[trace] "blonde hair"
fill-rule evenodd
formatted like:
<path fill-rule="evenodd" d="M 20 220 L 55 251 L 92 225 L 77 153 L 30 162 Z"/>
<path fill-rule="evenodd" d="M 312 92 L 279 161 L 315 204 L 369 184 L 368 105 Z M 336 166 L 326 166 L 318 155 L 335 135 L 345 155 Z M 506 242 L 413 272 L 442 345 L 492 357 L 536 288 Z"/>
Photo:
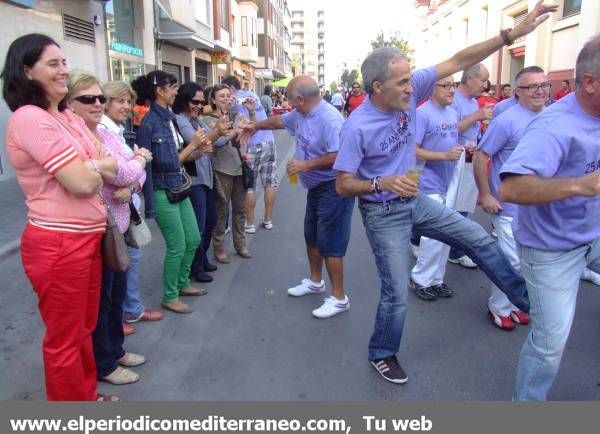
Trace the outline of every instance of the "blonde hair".
<path fill-rule="evenodd" d="M 69 73 L 68 90 L 66 97 L 68 101 L 72 100 L 74 94 L 83 89 L 88 88 L 96 84 L 101 87 L 99 80 L 92 74 L 88 72 L 81 70 L 74 69 Z"/>
<path fill-rule="evenodd" d="M 134 102 L 136 99 L 136 93 L 129 84 L 123 81 L 110 81 L 105 83 L 102 87 L 103 92 L 110 102 L 110 100 L 119 98 L 122 95 L 127 92 L 131 97 Z"/>

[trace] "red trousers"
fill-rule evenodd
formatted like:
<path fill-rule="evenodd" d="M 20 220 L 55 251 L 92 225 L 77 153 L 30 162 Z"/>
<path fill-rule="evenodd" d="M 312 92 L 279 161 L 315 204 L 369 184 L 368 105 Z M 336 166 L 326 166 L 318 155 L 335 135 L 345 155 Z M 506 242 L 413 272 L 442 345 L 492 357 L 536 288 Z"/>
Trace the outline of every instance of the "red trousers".
<path fill-rule="evenodd" d="M 38 307 L 46 328 L 43 343 L 43 355 L 45 371 L 46 393 L 48 400 L 73 401 L 96 400 L 96 369 L 91 335 L 96 326 L 99 308 L 99 297 L 102 262 L 100 252 L 101 233 L 87 234 L 47 231 L 28 224 L 22 236 L 21 247 L 22 260 L 26 274 L 38 296 Z"/>

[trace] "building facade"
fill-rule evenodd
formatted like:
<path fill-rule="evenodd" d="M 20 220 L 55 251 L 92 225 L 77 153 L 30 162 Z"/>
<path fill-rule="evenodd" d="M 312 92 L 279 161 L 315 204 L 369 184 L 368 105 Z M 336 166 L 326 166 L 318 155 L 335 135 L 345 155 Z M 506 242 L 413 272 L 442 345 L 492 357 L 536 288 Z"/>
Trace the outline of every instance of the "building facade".
<path fill-rule="evenodd" d="M 325 11 L 313 5 L 300 2 L 296 2 L 292 8 L 291 13 L 292 55 L 294 70 L 298 72 L 294 75 L 302 74 L 311 76 L 321 87 L 325 85 Z"/>
<path fill-rule="evenodd" d="M 513 83 L 516 73 L 524 67 L 534 65 L 541 67 L 547 72 L 556 92 L 561 79 L 569 79 L 574 82 L 576 56 L 586 41 L 600 31 L 600 0 L 556 0 L 559 9 L 533 33 L 517 40 L 510 47 L 504 47 L 484 61 L 489 70 L 492 84 Z M 538 0 L 416 0 L 414 4 L 420 16 L 421 28 L 415 40 L 417 68 L 434 64 L 446 58 L 464 47 L 498 35 L 501 29 L 512 28 L 523 20 L 530 9 L 534 7 Z"/>

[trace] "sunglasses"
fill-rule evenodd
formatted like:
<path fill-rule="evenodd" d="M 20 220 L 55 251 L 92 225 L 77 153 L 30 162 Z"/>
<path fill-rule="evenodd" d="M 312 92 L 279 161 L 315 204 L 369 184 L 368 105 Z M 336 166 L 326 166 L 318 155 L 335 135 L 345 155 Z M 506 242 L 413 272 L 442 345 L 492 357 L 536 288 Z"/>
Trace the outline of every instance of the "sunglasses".
<path fill-rule="evenodd" d="M 200 105 L 204 105 L 205 103 L 206 102 L 202 100 L 192 99 L 191 98 L 190 103 L 197 106 Z"/>
<path fill-rule="evenodd" d="M 106 103 L 107 99 L 104 95 L 82 95 L 80 96 L 74 98 L 74 99 L 83 104 L 87 105 L 91 105 L 95 103 L 97 99 L 101 105 Z"/>

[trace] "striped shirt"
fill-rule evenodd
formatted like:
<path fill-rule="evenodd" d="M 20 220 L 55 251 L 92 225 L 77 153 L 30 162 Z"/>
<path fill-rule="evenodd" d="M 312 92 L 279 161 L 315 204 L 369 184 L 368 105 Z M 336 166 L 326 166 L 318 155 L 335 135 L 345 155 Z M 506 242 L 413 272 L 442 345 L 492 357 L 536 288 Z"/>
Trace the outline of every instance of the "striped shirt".
<path fill-rule="evenodd" d="M 104 231 L 106 226 L 106 209 L 97 195 L 85 198 L 77 197 L 62 186 L 54 174 L 77 159 L 84 161 L 98 156 L 91 134 L 80 117 L 67 110 L 60 113 L 29 105 L 20 108 L 11 115 L 7 127 L 6 139 L 8 158 L 15 170 L 21 188 L 26 197 L 29 221 L 34 226 L 53 231 L 87 233 Z"/>

